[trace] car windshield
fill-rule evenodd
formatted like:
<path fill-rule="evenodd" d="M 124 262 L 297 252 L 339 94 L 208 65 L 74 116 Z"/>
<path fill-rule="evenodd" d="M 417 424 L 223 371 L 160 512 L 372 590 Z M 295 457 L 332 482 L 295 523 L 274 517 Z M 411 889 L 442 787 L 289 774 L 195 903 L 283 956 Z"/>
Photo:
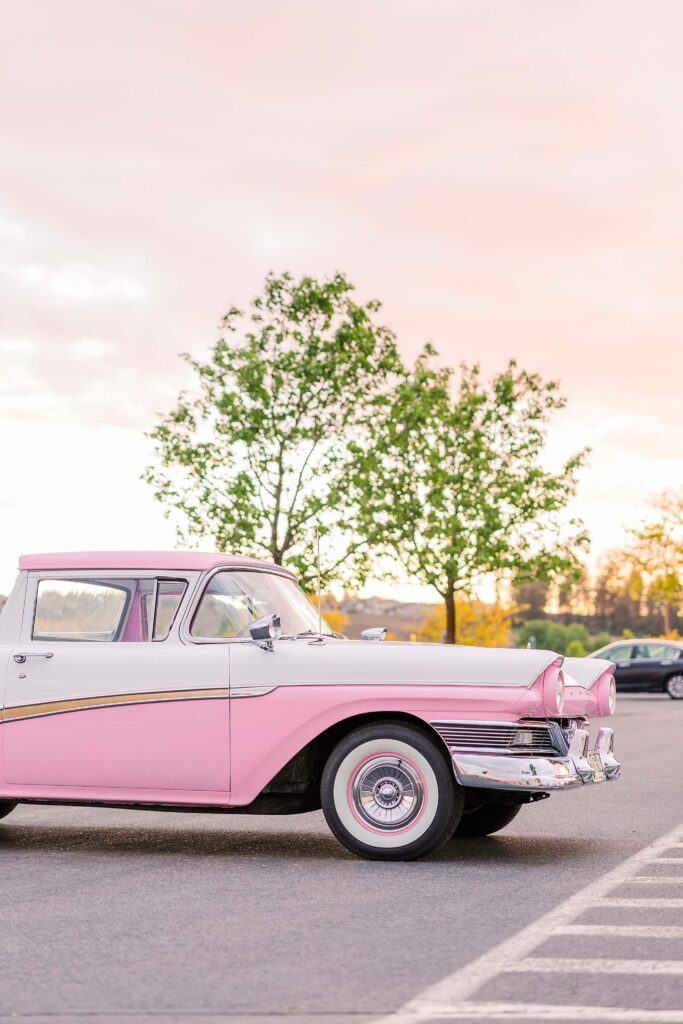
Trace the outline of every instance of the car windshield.
<path fill-rule="evenodd" d="M 191 635 L 200 638 L 225 639 L 248 636 L 248 627 L 255 620 L 267 614 L 276 613 L 280 615 L 283 637 L 318 633 L 318 611 L 294 580 L 279 574 L 257 571 L 224 570 L 215 574 L 207 584 L 192 622 Z M 326 635 L 335 636 L 334 632 L 323 618 L 322 627 Z"/>

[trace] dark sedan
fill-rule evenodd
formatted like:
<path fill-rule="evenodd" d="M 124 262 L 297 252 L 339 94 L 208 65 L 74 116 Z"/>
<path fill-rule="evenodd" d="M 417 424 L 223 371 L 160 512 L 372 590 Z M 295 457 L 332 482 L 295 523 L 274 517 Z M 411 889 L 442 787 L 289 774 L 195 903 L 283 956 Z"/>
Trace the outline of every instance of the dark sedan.
<path fill-rule="evenodd" d="M 633 639 L 614 642 L 593 653 L 591 657 L 604 658 L 615 663 L 615 677 L 618 691 L 665 692 L 674 699 L 683 699 L 683 644 L 670 641 Z"/>

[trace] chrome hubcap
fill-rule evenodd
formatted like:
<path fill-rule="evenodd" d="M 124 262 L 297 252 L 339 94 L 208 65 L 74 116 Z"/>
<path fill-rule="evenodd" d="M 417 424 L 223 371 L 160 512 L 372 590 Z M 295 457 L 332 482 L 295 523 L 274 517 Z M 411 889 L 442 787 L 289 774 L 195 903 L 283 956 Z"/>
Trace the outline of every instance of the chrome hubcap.
<path fill-rule="evenodd" d="M 404 828 L 417 817 L 424 803 L 424 788 L 421 777 L 412 764 L 397 756 L 381 755 L 365 763 L 358 771 L 353 780 L 351 792 L 354 807 L 359 817 L 376 829 L 391 831 Z"/>
<path fill-rule="evenodd" d="M 673 696 L 677 698 L 683 698 L 683 675 L 677 675 L 672 677 L 668 680 L 667 687 L 668 692 Z"/>

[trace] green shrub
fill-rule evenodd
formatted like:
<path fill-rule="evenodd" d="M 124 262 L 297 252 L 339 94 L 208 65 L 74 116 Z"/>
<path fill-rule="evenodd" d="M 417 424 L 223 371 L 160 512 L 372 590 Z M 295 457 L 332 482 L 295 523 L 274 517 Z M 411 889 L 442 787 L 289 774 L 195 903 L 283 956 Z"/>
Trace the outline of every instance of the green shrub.
<path fill-rule="evenodd" d="M 568 625 L 556 623 L 549 619 L 538 619 L 527 622 L 520 630 L 517 636 L 517 646 L 526 647 L 533 636 L 537 649 L 544 649 L 576 657 L 583 657 L 588 649 L 596 649 L 597 643 L 591 646 L 588 632 L 583 624 L 575 622 Z M 605 643 L 610 642 L 608 637 Z"/>
<path fill-rule="evenodd" d="M 590 646 L 591 651 L 599 650 L 611 643 L 612 639 L 611 635 L 606 631 L 602 631 L 593 637 Z"/>
<path fill-rule="evenodd" d="M 576 622 L 569 624 L 566 628 L 569 641 L 577 641 L 586 649 L 589 644 L 589 635 L 586 628 L 583 624 Z"/>
<path fill-rule="evenodd" d="M 584 645 L 577 639 L 572 639 L 567 645 L 565 652 L 564 652 L 567 657 L 585 657 L 586 653 Z"/>

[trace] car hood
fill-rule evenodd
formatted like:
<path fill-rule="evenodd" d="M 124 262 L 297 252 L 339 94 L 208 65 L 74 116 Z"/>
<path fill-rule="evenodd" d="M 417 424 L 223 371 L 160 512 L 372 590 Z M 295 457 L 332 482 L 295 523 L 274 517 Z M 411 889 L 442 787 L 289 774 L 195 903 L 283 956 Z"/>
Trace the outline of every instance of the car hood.
<path fill-rule="evenodd" d="M 292 683 L 360 684 L 471 685 L 529 687 L 536 681 L 546 668 L 562 659 L 557 653 L 542 650 L 506 649 L 396 642 L 386 641 L 382 642 L 327 639 L 323 642 L 300 639 L 275 642 L 273 654 L 265 654 L 259 665 L 259 678 L 275 684 Z"/>
<path fill-rule="evenodd" d="M 567 684 L 572 685 L 577 685 L 584 689 L 589 690 L 605 672 L 614 667 L 614 663 L 604 659 L 591 657 L 589 658 L 565 658 L 563 664 L 563 670 Z"/>

